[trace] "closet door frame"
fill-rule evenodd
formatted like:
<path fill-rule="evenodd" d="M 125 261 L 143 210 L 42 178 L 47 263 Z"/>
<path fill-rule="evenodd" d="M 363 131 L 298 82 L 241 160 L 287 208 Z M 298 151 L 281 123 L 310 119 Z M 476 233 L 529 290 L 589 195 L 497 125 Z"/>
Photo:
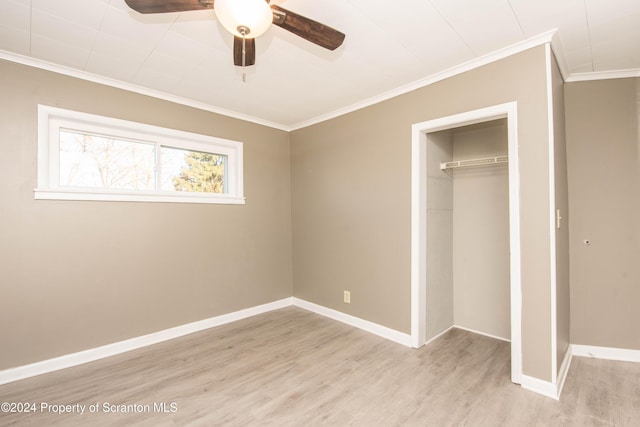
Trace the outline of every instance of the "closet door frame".
<path fill-rule="evenodd" d="M 521 328 L 522 306 L 521 274 L 520 211 L 517 117 L 517 102 L 515 101 L 412 124 L 412 167 L 411 250 L 411 339 L 412 347 L 418 348 L 425 344 L 426 334 L 427 246 L 427 215 L 426 211 L 427 189 L 427 135 L 430 133 L 503 118 L 507 120 L 509 170 L 510 266 L 511 369 L 511 381 L 520 385 L 522 373 L 522 345 Z"/>

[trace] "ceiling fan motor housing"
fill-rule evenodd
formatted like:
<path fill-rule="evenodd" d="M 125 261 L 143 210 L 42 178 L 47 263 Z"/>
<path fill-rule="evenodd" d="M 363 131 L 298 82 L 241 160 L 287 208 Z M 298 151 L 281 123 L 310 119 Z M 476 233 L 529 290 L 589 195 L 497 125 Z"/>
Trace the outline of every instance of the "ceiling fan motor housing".
<path fill-rule="evenodd" d="M 128 6 L 140 13 L 146 14 L 180 12 L 213 9 L 218 19 L 225 29 L 234 35 L 234 47 L 233 52 L 234 64 L 240 66 L 249 66 L 255 64 L 255 38 L 264 33 L 273 24 L 314 44 L 330 50 L 334 50 L 341 46 L 346 35 L 326 25 L 295 13 L 276 5 L 270 5 L 268 0 L 124 0 Z"/>
<path fill-rule="evenodd" d="M 249 34 L 254 38 L 259 36 L 265 32 L 271 25 L 273 20 L 273 14 L 268 3 L 263 0 L 216 0 L 214 10 L 221 24 L 230 32 L 236 36 L 245 37 Z"/>

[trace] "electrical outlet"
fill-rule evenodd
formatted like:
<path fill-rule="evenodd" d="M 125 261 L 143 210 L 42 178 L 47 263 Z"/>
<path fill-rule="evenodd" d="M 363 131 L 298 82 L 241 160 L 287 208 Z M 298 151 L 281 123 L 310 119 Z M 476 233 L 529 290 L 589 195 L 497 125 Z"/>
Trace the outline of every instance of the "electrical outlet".
<path fill-rule="evenodd" d="M 350 304 L 351 300 L 350 295 L 350 291 L 346 291 L 345 289 L 344 294 L 344 303 Z"/>

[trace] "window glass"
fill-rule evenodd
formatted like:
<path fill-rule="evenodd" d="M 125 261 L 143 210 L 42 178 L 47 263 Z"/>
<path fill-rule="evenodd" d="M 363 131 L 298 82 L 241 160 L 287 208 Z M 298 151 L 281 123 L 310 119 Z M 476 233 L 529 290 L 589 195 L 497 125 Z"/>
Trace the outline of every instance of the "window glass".
<path fill-rule="evenodd" d="M 163 146 L 160 152 L 162 184 L 162 190 L 167 191 L 195 192 L 204 193 L 225 193 L 225 173 L 227 157 L 222 155 Z"/>
<path fill-rule="evenodd" d="M 60 186 L 112 189 L 143 190 L 155 190 L 155 149 L 154 145 L 89 134 L 68 130 L 61 130 L 59 150 L 60 162 Z"/>

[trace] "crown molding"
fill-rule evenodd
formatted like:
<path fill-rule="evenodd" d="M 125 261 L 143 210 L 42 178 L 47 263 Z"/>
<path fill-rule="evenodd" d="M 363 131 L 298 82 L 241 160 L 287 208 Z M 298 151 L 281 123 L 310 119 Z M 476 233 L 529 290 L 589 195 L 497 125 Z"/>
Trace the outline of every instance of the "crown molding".
<path fill-rule="evenodd" d="M 359 110 L 472 70 L 544 44 L 551 44 L 553 52 L 565 82 L 573 82 L 597 80 L 640 77 L 640 69 L 579 73 L 570 74 L 568 65 L 557 29 L 554 29 L 445 70 L 410 83 L 319 116 L 290 125 L 279 123 L 248 115 L 206 103 L 177 96 L 164 92 L 106 77 L 42 60 L 6 51 L 0 49 L 0 60 L 5 60 L 120 89 L 164 100 L 233 118 L 284 131 L 289 132 L 311 126 Z"/>
<path fill-rule="evenodd" d="M 106 77 L 42 60 L 6 51 L 0 49 L 0 60 L 5 60 L 64 75 L 100 84 L 163 100 L 241 120 L 281 130 L 288 131 L 290 130 L 288 126 L 248 115 L 209 104 L 174 95 L 164 92 Z"/>
<path fill-rule="evenodd" d="M 584 73 L 576 73 L 572 74 L 565 79 L 565 82 L 577 82 L 584 81 L 605 80 L 609 79 L 630 78 L 636 78 L 640 77 L 640 69 L 626 69 L 628 70 L 605 71 L 600 71 Z"/>
<path fill-rule="evenodd" d="M 564 82 L 570 75 L 570 69 L 568 61 L 566 57 L 565 52 L 563 45 L 559 36 L 559 32 L 556 31 L 552 38 L 550 45 L 551 45 L 551 51 L 555 59 L 559 69 L 561 75 Z"/>
<path fill-rule="evenodd" d="M 0 50 L 0 59 L 3 59 L 77 78 L 110 86 L 196 108 L 289 132 L 323 122 L 350 113 L 449 78 L 538 46 L 547 43 L 551 43 L 557 30 L 552 30 L 458 65 L 444 71 L 418 80 L 356 103 L 310 119 L 290 125 L 272 122 L 205 103 L 196 101 L 110 78 L 6 51 Z"/>
<path fill-rule="evenodd" d="M 472 70 L 522 52 L 527 50 L 547 43 L 551 43 L 557 30 L 554 29 L 549 31 L 474 59 L 453 67 L 439 73 L 434 74 L 375 96 L 334 111 L 291 126 L 291 130 L 296 130 L 338 117 L 346 114 L 387 100 L 430 85 L 446 79 Z"/>

